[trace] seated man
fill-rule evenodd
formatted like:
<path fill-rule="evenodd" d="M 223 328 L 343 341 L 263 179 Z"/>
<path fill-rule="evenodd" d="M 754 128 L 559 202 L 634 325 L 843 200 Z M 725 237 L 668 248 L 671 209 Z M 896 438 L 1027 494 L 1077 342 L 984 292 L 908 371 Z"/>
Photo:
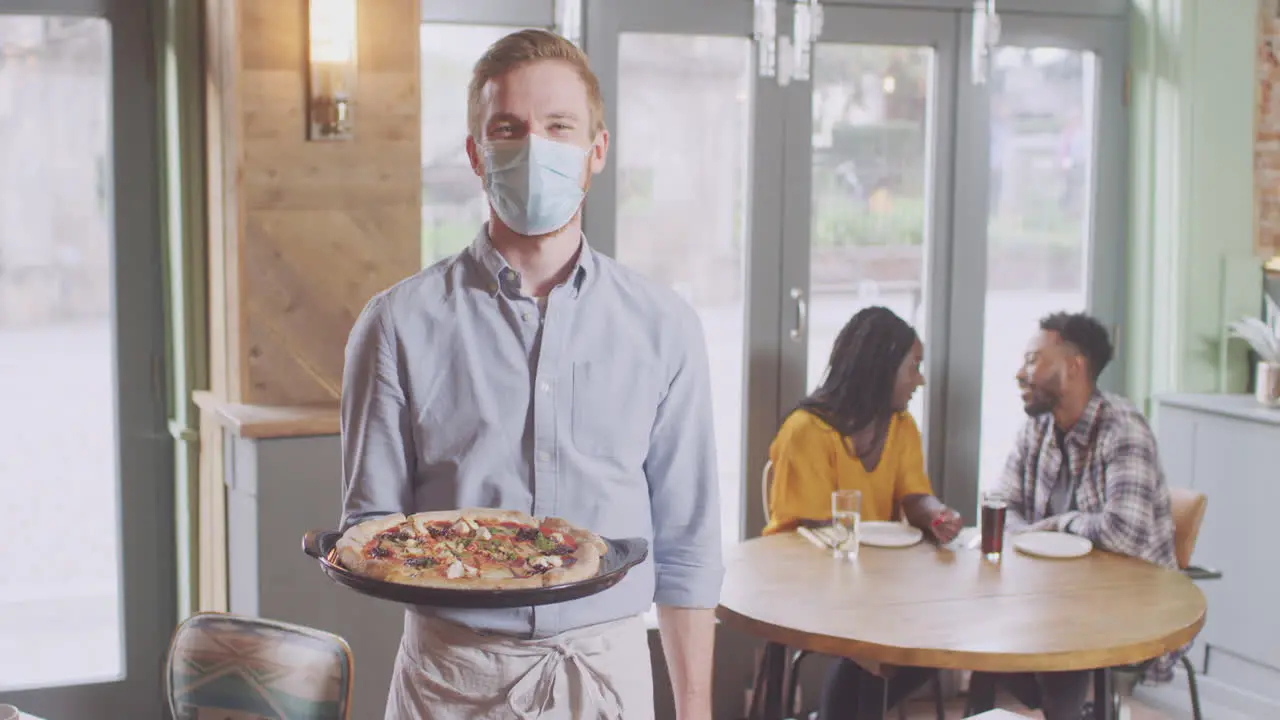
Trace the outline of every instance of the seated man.
<path fill-rule="evenodd" d="M 1008 502 L 1007 526 L 1011 531 L 1042 530 L 1066 532 L 1085 537 L 1100 549 L 1139 558 L 1158 565 L 1175 568 L 1174 533 L 1169 492 L 1158 458 L 1155 437 L 1140 412 L 1124 398 L 1098 391 L 1095 382 L 1114 354 L 1107 332 L 1095 319 L 1083 314 L 1055 313 L 1042 319 L 1017 375 L 1028 419 L 1008 460 L 997 494 Z M 996 679 L 1029 707 L 1043 709 L 1046 720 L 1078 720 L 1085 712 L 1091 685 L 1091 672 L 1009 675 L 973 674 L 970 695 L 971 712 L 991 709 Z M 1177 654 L 1156 659 L 1146 667 L 1147 678 L 1157 682 L 1169 681 Z"/>

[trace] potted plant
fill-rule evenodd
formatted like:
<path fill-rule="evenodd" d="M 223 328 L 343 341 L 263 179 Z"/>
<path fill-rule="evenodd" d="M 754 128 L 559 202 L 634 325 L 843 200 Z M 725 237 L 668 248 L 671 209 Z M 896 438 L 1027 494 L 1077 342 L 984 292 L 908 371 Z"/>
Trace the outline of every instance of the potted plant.
<path fill-rule="evenodd" d="M 1267 297 L 1267 304 L 1271 319 L 1269 323 L 1259 319 L 1250 317 L 1230 324 L 1229 329 L 1233 336 L 1245 340 L 1259 357 L 1256 376 L 1255 396 L 1260 403 L 1269 407 L 1280 407 L 1280 311 L 1275 302 Z"/>

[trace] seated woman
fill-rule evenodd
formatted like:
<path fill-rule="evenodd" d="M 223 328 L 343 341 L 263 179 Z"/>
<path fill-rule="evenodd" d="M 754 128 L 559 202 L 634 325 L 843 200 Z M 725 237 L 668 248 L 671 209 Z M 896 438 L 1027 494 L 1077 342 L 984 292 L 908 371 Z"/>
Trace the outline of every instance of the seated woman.
<path fill-rule="evenodd" d="M 831 492 L 841 488 L 861 491 L 861 518 L 867 522 L 903 519 L 940 543 L 950 542 L 962 528 L 961 517 L 935 497 L 924 469 L 921 434 L 907 407 L 915 391 L 925 383 L 920 368 L 924 348 L 912 327 L 886 307 L 871 307 L 858 312 L 836 337 L 823 383 L 786 418 L 770 449 L 773 479 L 769 500 L 770 520 L 764 535 L 794 530 L 797 526 L 825 524 L 831 520 Z M 862 669 L 851 661 L 842 659 L 833 664 L 823 691 L 820 718 L 849 717 L 856 705 L 856 693 Z M 888 699 L 890 708 L 931 678 L 933 669 L 901 668 L 889 681 Z"/>

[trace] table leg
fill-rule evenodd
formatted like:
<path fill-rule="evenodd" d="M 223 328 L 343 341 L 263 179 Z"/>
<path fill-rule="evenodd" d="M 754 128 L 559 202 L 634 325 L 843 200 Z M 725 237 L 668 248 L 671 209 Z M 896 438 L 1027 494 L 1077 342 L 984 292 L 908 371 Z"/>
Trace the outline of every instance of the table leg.
<path fill-rule="evenodd" d="M 787 655 L 787 647 L 773 642 L 766 644 L 763 652 L 761 673 L 753 690 L 751 707 L 747 716 L 752 720 L 779 720 L 783 718 L 782 698 Z"/>
<path fill-rule="evenodd" d="M 870 672 L 863 672 L 860 676 L 857 698 L 857 713 L 856 717 L 860 720 L 884 720 L 887 710 L 888 683 L 886 679 Z"/>
<path fill-rule="evenodd" d="M 1102 668 L 1094 671 L 1094 720 L 1115 720 L 1115 689 L 1111 668 Z"/>

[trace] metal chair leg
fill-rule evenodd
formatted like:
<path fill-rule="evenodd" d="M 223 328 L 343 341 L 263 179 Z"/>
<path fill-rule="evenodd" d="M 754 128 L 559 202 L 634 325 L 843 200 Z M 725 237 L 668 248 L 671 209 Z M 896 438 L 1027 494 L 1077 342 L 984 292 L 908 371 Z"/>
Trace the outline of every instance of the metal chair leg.
<path fill-rule="evenodd" d="M 1193 664 L 1187 656 L 1183 654 L 1181 661 L 1187 674 L 1188 683 L 1191 699 L 1194 720 L 1202 720 L 1201 708 L 1196 677 L 1196 672 Z"/>
<path fill-rule="evenodd" d="M 943 695 L 942 670 L 936 670 L 932 681 L 936 720 L 946 720 L 945 704 Z"/>
<path fill-rule="evenodd" d="M 795 701 L 798 685 L 800 664 L 810 653 L 807 651 L 801 650 L 795 652 L 790 661 L 789 675 L 783 705 L 785 715 L 789 717 L 796 711 L 795 706 Z"/>

